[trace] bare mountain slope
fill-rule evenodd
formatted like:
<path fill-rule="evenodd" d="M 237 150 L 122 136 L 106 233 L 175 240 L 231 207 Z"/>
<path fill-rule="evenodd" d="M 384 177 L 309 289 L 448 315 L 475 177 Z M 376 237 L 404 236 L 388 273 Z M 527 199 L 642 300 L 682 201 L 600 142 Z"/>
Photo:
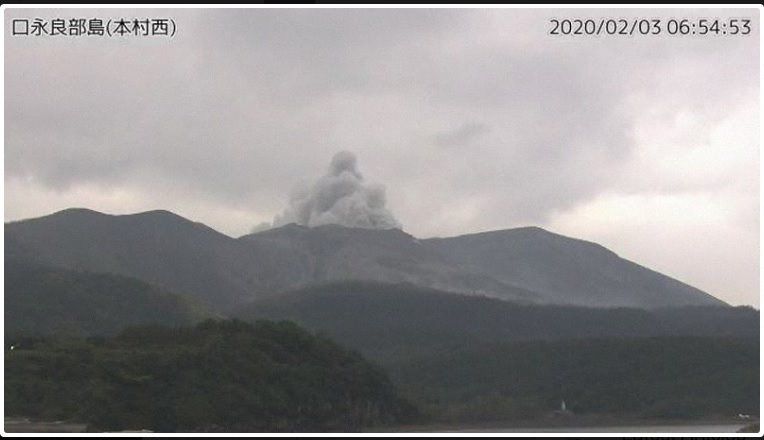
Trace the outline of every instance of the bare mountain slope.
<path fill-rule="evenodd" d="M 398 229 L 375 230 L 328 225 L 311 228 L 291 224 L 283 227 L 241 237 L 241 241 L 248 243 L 261 254 L 270 252 L 273 259 L 280 262 L 279 267 L 266 275 L 265 284 L 285 288 L 339 280 L 360 280 L 393 283 L 405 282 L 446 291 L 489 295 L 512 301 L 531 302 L 538 297 L 538 293 L 508 285 L 464 266 L 453 263 L 412 236 Z"/>
<path fill-rule="evenodd" d="M 650 308 L 668 306 L 701 305 L 726 305 L 722 301 L 700 290 L 622 258 L 598 244 L 559 235 L 534 227 L 529 227 L 465 235 L 456 237 L 421 240 L 425 246 L 446 257 L 453 263 L 466 266 L 507 283 L 542 293 L 544 302 L 599 307 L 631 307 Z"/>
<path fill-rule="evenodd" d="M 631 307 L 648 308 L 691 305 L 726 305 L 721 301 L 690 286 L 621 258 L 599 245 L 554 234 L 538 228 L 521 228 L 448 238 L 420 240 L 398 229 L 374 230 L 328 225 L 310 228 L 292 224 L 235 239 L 166 211 L 153 211 L 130 215 L 108 215 L 83 209 L 70 209 L 44 217 L 5 224 L 6 258 L 26 260 L 54 266 L 130 276 L 179 293 L 192 295 L 219 311 L 229 311 L 250 300 L 287 290 L 332 281 L 372 281 L 388 283 L 406 283 L 450 292 L 483 295 L 521 303 L 562 304 L 601 307 Z"/>

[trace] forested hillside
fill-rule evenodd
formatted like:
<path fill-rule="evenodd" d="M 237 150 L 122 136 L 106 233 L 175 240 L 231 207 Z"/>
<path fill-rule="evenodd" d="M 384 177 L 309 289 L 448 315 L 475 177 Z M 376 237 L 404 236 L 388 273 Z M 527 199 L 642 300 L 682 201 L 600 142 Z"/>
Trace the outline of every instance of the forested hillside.
<path fill-rule="evenodd" d="M 313 336 L 291 323 L 258 322 L 252 325 L 237 321 L 207 321 L 192 328 L 143 327 L 131 328 L 112 338 L 55 340 L 51 339 L 26 340 L 5 351 L 5 415 L 87 422 L 91 429 L 108 431 L 148 429 L 159 432 L 352 431 L 364 427 L 410 421 L 416 414 L 414 409 L 399 397 L 382 370 L 368 363 L 359 355 L 341 348 L 329 340 Z"/>
<path fill-rule="evenodd" d="M 759 389 L 759 338 L 655 337 L 651 338 L 619 338 L 521 342 L 456 347 L 418 351 L 410 350 L 391 352 L 377 359 L 388 371 L 396 384 L 429 418 L 450 423 L 520 420 L 549 416 L 565 401 L 568 409 L 578 415 L 590 414 L 652 418 L 687 419 L 706 417 L 725 417 L 730 419 L 738 414 L 758 414 L 760 402 Z"/>
<path fill-rule="evenodd" d="M 162 324 L 170 326 L 193 324 L 212 315 L 206 308 L 189 297 L 168 292 L 139 280 L 117 275 L 96 273 L 43 266 L 37 264 L 6 260 L 5 265 L 4 321 L 6 341 L 10 341 L 17 336 L 55 335 L 84 336 L 114 334 L 131 325 L 150 324 Z"/>
<path fill-rule="evenodd" d="M 367 353 L 410 347 L 475 344 L 523 340 L 545 340 L 602 337 L 675 336 L 757 336 L 759 331 L 759 312 L 749 307 L 735 307 L 693 306 L 648 310 L 633 308 L 614 308 L 608 309 L 565 306 L 544 306 L 512 303 L 492 298 L 448 293 L 407 284 L 390 284 L 366 282 L 340 282 L 306 288 L 265 298 L 240 309 L 237 316 L 249 319 L 290 319 L 313 330 L 323 332 L 343 344 Z"/>

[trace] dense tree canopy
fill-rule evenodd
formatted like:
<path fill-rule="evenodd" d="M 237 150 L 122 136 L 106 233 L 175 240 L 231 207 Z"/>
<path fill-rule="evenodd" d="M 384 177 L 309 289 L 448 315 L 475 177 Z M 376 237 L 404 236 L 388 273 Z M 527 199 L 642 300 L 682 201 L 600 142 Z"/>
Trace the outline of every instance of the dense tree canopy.
<path fill-rule="evenodd" d="M 213 315 L 203 306 L 188 296 L 171 293 L 137 279 L 117 275 L 65 269 L 18 261 L 5 261 L 4 321 L 6 340 L 9 341 L 18 336 L 41 336 L 52 335 L 85 336 L 115 334 L 130 325 L 163 324 L 170 326 L 194 324 Z"/>
<path fill-rule="evenodd" d="M 538 341 L 451 347 L 422 351 L 402 350 L 379 358 L 397 386 L 426 413 L 438 420 L 450 422 L 496 421 L 546 416 L 560 407 L 561 399 L 576 414 L 607 414 L 625 416 L 684 419 L 714 416 L 731 417 L 739 413 L 759 414 L 759 338 L 654 337 L 650 338 L 585 339 L 561 341 Z"/>
<path fill-rule="evenodd" d="M 413 415 L 413 408 L 398 397 L 383 371 L 367 362 L 359 355 L 345 350 L 328 340 L 313 336 L 291 323 L 258 322 L 250 325 L 239 321 L 207 321 L 193 328 L 141 327 L 129 329 L 112 339 L 26 341 L 6 352 L 5 386 L 6 414 L 87 421 L 94 430 L 207 431 L 245 432 L 260 431 L 297 431 L 356 430 L 366 426 L 399 422 Z"/>

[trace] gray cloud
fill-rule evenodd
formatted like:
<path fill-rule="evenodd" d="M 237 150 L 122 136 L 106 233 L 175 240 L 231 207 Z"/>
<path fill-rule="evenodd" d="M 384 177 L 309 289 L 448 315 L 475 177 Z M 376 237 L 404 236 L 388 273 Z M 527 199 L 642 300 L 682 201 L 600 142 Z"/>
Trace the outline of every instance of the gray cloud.
<path fill-rule="evenodd" d="M 362 160 L 364 173 L 387 186 L 385 209 L 392 211 L 409 232 L 419 236 L 447 235 L 530 224 L 557 225 L 564 215 L 571 235 L 585 231 L 592 240 L 614 237 L 595 230 L 585 208 L 615 194 L 661 197 L 714 197 L 722 226 L 710 223 L 702 231 L 720 244 L 729 234 L 727 224 L 758 233 L 758 127 L 743 116 L 759 110 L 758 10 L 694 10 L 694 16 L 754 16 L 754 36 L 735 38 L 560 38 L 547 35 L 549 16 L 638 16 L 646 11 L 467 9 L 394 9 L 18 10 L 8 9 L 4 19 L 8 30 L 12 17 L 174 17 L 180 29 L 173 40 L 94 38 L 5 38 L 5 172 L 7 220 L 46 213 L 69 202 L 104 210 L 168 208 L 236 236 L 284 211 L 285 197 L 297 183 L 320 172 L 329 157 L 341 150 L 354 151 Z M 725 285 L 746 299 L 758 296 L 758 271 L 734 274 L 746 283 Z M 687 249 L 685 263 L 701 269 L 713 263 Z M 648 264 L 660 251 L 643 247 L 630 257 Z M 383 192 L 373 189 L 347 208 L 373 203 Z M 651 240 L 623 226 L 622 243 Z M 650 10 L 649 16 L 690 16 L 688 10 Z M 714 287 L 693 269 L 687 281 Z"/>
<path fill-rule="evenodd" d="M 476 140 L 490 130 L 488 127 L 483 124 L 474 122 L 467 122 L 456 129 L 436 134 L 435 139 L 435 143 L 440 146 L 447 147 L 466 147 L 471 142 Z"/>

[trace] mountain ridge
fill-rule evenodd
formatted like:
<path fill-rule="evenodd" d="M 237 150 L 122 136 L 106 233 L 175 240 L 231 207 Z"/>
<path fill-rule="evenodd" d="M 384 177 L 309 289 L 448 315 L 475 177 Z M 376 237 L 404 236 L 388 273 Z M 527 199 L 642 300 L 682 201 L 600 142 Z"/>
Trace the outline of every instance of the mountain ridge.
<path fill-rule="evenodd" d="M 635 307 L 648 308 L 677 305 L 727 305 L 722 301 L 689 285 L 620 257 L 600 244 L 557 234 L 535 226 L 481 232 L 450 237 L 417 238 L 400 229 L 370 229 L 325 225 L 312 228 L 291 224 L 235 238 L 166 210 L 155 210 L 131 214 L 113 215 L 82 208 L 72 208 L 41 217 L 5 223 L 6 257 L 27 259 L 51 265 L 131 276 L 170 290 L 192 295 L 219 311 L 234 310 L 238 305 L 269 294 L 325 282 L 349 280 L 406 283 L 456 293 L 484 295 L 519 303 L 560 304 L 602 307 Z"/>

